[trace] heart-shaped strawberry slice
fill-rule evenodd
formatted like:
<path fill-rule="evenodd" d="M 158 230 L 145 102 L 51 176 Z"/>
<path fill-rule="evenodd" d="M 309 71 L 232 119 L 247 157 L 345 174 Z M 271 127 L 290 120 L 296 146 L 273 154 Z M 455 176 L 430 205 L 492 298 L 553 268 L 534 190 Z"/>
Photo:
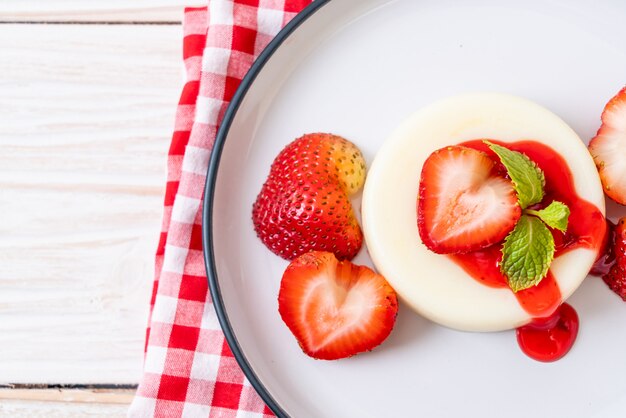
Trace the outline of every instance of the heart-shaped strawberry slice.
<path fill-rule="evenodd" d="M 278 301 L 280 315 L 297 340 L 304 352 L 313 358 L 330 360 L 348 357 L 361 352 L 371 350 L 385 340 L 392 330 L 397 313 L 398 305 L 396 294 L 384 278 L 367 267 L 355 265 L 348 261 L 339 261 L 332 253 L 313 251 L 294 259 L 287 268 L 282 279 Z"/>
<path fill-rule="evenodd" d="M 417 207 L 419 233 L 423 243 L 432 251 L 438 253 L 462 253 L 478 250 L 502 241 L 514 227 L 521 214 L 521 209 L 512 182 L 497 173 L 497 163 L 485 153 L 471 148 L 460 146 L 449 146 L 433 152 L 424 163 L 421 174 Z"/>

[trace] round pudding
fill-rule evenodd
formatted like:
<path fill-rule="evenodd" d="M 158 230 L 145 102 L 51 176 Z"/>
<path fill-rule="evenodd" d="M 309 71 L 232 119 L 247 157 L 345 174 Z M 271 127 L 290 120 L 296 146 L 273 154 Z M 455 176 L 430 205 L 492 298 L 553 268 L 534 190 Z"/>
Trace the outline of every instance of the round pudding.
<path fill-rule="evenodd" d="M 472 277 L 450 257 L 432 252 L 421 242 L 417 220 L 417 203 L 421 170 L 425 160 L 434 151 L 443 147 L 481 139 L 495 140 L 504 144 L 522 141 L 535 141 L 548 147 L 564 160 L 569 169 L 576 194 L 596 208 L 603 216 L 605 211 L 602 187 L 594 163 L 583 142 L 565 122 L 548 110 L 530 101 L 513 96 L 498 94 L 471 94 L 442 100 L 418 111 L 396 129 L 378 152 L 367 176 L 363 194 L 362 211 L 363 229 L 368 249 L 375 266 L 386 278 L 405 302 L 420 314 L 439 324 L 460 330 L 475 331 L 497 331 L 520 327 L 533 320 L 533 315 L 521 306 L 516 296 L 510 289 L 487 286 Z M 587 275 L 597 256 L 600 244 L 595 241 L 593 245 L 559 253 L 549 268 L 564 301 L 575 291 Z"/>

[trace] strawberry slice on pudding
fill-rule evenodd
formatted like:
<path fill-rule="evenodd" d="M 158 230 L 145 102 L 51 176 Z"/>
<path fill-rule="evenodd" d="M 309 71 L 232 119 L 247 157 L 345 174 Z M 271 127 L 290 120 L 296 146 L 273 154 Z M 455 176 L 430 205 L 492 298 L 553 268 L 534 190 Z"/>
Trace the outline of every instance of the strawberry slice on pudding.
<path fill-rule="evenodd" d="M 424 244 L 432 251 L 438 253 L 461 253 L 478 250 L 502 241 L 514 227 L 521 214 L 521 209 L 512 182 L 497 173 L 497 163 L 484 152 L 461 146 L 449 146 L 432 152 L 423 165 L 419 187 L 418 212 L 418 224 L 420 236 Z"/>

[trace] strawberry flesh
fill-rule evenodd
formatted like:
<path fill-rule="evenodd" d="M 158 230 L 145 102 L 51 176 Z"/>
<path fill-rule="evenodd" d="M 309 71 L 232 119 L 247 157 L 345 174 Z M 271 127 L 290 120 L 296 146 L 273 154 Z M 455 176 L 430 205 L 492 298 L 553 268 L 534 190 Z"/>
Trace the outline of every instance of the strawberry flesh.
<path fill-rule="evenodd" d="M 602 114 L 602 124 L 596 135 L 589 143 L 589 150 L 595 162 L 605 193 L 612 199 L 618 203 L 626 206 L 626 86 L 607 103 Z"/>
<path fill-rule="evenodd" d="M 312 358 L 330 360 L 349 357 L 358 353 L 371 350 L 383 342 L 390 333 L 394 325 L 398 307 L 397 297 L 394 291 L 384 278 L 365 266 L 358 266 L 348 261 L 340 261 L 330 252 L 313 251 L 300 256 L 290 263 L 283 275 L 278 299 L 280 315 L 297 340 L 303 351 Z"/>
<path fill-rule="evenodd" d="M 417 204 L 419 233 L 423 243 L 432 251 L 438 253 L 464 253 L 478 250 L 502 241 L 514 227 L 521 214 L 516 193 L 511 182 L 499 174 L 498 163 L 482 151 L 462 146 L 449 146 L 433 152 L 427 159 L 422 169 L 419 187 L 419 196 Z"/>

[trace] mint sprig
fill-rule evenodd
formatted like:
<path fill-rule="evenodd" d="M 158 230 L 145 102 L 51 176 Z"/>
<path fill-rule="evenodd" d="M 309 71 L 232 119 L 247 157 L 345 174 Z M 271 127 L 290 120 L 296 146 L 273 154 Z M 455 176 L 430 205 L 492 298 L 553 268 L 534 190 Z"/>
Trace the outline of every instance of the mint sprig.
<path fill-rule="evenodd" d="M 500 269 L 506 275 L 509 286 L 515 292 L 537 285 L 546 275 L 554 256 L 555 248 L 553 236 L 544 223 L 537 217 L 526 215 L 522 215 L 512 231 L 505 239 L 502 250 L 503 258 Z"/>
<path fill-rule="evenodd" d="M 487 141 L 483 141 L 497 155 L 507 171 L 518 197 L 518 201 L 523 211 L 522 215 L 511 232 L 506 237 L 501 251 L 503 255 L 499 270 L 504 274 L 511 289 L 516 292 L 535 286 L 545 277 L 554 258 L 555 248 L 554 238 L 547 226 L 565 233 L 567 227 L 570 210 L 564 203 L 555 201 L 545 208 L 540 210 L 526 209 L 530 206 L 541 202 L 544 197 L 545 177 L 543 171 L 531 160 L 524 154 Z"/>
<path fill-rule="evenodd" d="M 526 213 L 536 216 L 539 218 L 551 228 L 564 232 L 567 230 L 568 220 L 570 213 L 568 206 L 561 202 L 557 201 L 553 201 L 548 207 L 538 211 L 526 209 Z"/>
<path fill-rule="evenodd" d="M 492 151 L 496 153 L 500 160 L 507 170 L 508 174 L 511 179 L 517 194 L 519 203 L 522 209 L 524 209 L 531 205 L 538 203 L 543 199 L 544 195 L 545 177 L 543 171 L 532 161 L 525 155 L 488 141 L 484 141 Z"/>

